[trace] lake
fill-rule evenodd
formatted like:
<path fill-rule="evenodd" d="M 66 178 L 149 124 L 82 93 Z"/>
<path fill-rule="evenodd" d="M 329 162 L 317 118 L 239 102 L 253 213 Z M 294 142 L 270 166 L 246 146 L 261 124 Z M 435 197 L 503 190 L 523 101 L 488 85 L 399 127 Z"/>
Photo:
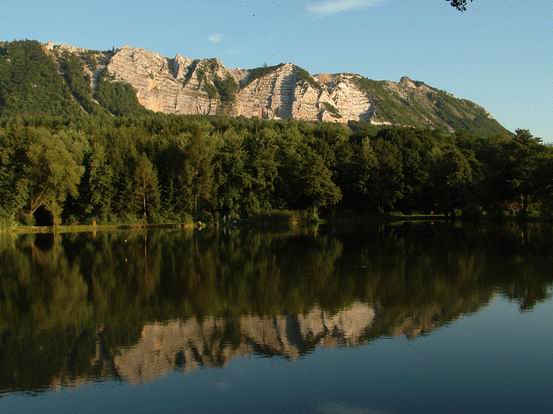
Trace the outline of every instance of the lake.
<path fill-rule="evenodd" d="M 332 226 L 290 229 L 239 229 L 193 232 L 179 230 L 121 231 L 84 234 L 0 236 L 0 413 L 320 413 L 324 414 L 445 413 L 553 413 L 553 225 L 536 223 L 491 225 L 405 222 L 384 225 Z"/>

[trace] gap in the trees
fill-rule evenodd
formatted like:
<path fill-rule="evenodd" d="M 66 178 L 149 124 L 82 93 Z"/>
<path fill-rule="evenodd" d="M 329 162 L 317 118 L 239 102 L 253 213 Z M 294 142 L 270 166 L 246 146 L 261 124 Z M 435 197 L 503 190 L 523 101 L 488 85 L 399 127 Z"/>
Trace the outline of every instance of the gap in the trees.
<path fill-rule="evenodd" d="M 46 207 L 42 206 L 41 206 L 34 212 L 33 216 L 35 221 L 35 225 L 38 226 L 48 226 L 50 227 L 54 225 L 54 219 L 53 215 Z"/>

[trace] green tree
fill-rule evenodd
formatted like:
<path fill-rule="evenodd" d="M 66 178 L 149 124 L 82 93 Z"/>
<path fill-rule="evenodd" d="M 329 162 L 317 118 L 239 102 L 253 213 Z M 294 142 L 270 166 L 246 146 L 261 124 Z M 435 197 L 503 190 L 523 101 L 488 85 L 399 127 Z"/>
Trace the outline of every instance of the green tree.
<path fill-rule="evenodd" d="M 303 197 L 308 206 L 312 208 L 313 214 L 316 218 L 319 208 L 324 207 L 332 206 L 336 204 L 341 200 L 342 196 L 341 190 L 332 180 L 332 173 L 326 166 L 321 157 L 314 153 L 308 153 L 306 157 L 302 174 L 304 180 Z"/>
<path fill-rule="evenodd" d="M 368 138 L 364 138 L 354 156 L 354 167 L 355 177 L 353 189 L 359 196 L 355 198 L 361 203 L 367 205 L 373 186 L 371 181 L 373 172 L 378 165 L 378 160 L 372 146 L 371 142 Z"/>
<path fill-rule="evenodd" d="M 527 210 L 530 196 L 535 189 L 532 180 L 532 173 L 536 168 L 540 153 L 544 150 L 540 139 L 532 136 L 528 130 L 517 129 L 516 134 L 512 141 L 506 145 L 506 154 L 508 161 L 507 165 L 508 171 L 505 171 L 505 177 L 508 177 L 509 182 L 512 187 L 514 201 L 519 201 L 523 212 Z"/>
<path fill-rule="evenodd" d="M 24 169 L 27 162 L 25 150 L 26 142 L 26 138 L 14 130 L 3 133 L 0 130 L 0 201 L 0 227 L 13 227 L 16 223 L 16 217 L 19 210 L 25 205 L 27 197 L 26 187 L 27 183 L 25 179 Z"/>
<path fill-rule="evenodd" d="M 184 158 L 182 168 L 182 192 L 186 209 L 197 216 L 200 210 L 209 207 L 212 199 L 214 188 L 213 160 L 214 154 L 214 143 L 206 131 L 198 130 L 195 135 L 189 137 L 188 142 L 184 150 Z"/>
<path fill-rule="evenodd" d="M 531 183 L 532 181 L 535 191 L 535 195 L 541 204 L 540 207 L 541 213 L 549 216 L 553 216 L 553 148 L 549 147 L 547 152 L 540 157 L 535 168 L 532 172 Z"/>
<path fill-rule="evenodd" d="M 403 179 L 404 179 L 402 167 L 401 154 L 397 146 L 390 142 L 382 139 L 378 139 L 373 142 L 373 149 L 378 162 L 371 170 L 369 174 L 368 192 L 370 204 L 379 212 L 394 209 L 396 202 L 403 197 Z"/>
<path fill-rule="evenodd" d="M 87 185 L 88 183 L 87 192 L 88 198 L 86 201 L 86 214 L 103 222 L 107 221 L 111 213 L 111 200 L 113 193 L 113 172 L 112 168 L 108 163 L 103 145 L 96 143 L 92 145 L 92 149 L 87 167 Z"/>
<path fill-rule="evenodd" d="M 274 207 L 275 191 L 275 182 L 278 176 L 278 162 L 277 158 L 278 148 L 278 133 L 270 128 L 264 128 L 262 131 L 253 133 L 246 142 L 246 146 L 249 156 L 248 162 L 249 172 L 252 178 L 251 190 L 246 194 L 245 203 L 245 209 L 249 215 L 270 211 Z"/>
<path fill-rule="evenodd" d="M 157 176 L 153 165 L 143 153 L 137 161 L 134 171 L 134 205 L 136 206 L 136 210 L 140 212 L 144 219 L 144 220 L 149 221 L 156 216 L 156 213 L 159 206 L 159 197 L 160 199 Z"/>
<path fill-rule="evenodd" d="M 25 171 L 27 181 L 28 201 L 28 212 L 31 217 L 39 207 L 44 207 L 51 212 L 54 218 L 54 224 L 59 224 L 63 205 L 68 195 L 77 197 L 79 183 L 84 171 L 82 164 L 84 145 L 84 137 L 76 133 L 68 132 L 50 133 L 43 129 L 37 130 L 37 135 L 27 151 L 28 164 Z"/>
<path fill-rule="evenodd" d="M 235 131 L 229 130 L 224 134 L 222 143 L 214 159 L 215 201 L 215 207 L 225 215 L 236 217 L 244 213 L 244 206 L 243 206 L 245 194 L 250 191 L 252 182 L 251 177 L 246 168 L 247 154 L 243 145 L 243 141 Z"/>
<path fill-rule="evenodd" d="M 462 152 L 457 149 L 453 148 L 445 151 L 441 158 L 437 161 L 434 173 L 434 185 L 439 209 L 447 215 L 453 215 L 456 208 L 462 207 L 465 203 L 468 192 L 473 181 L 473 174 L 470 162 L 467 159 Z"/>

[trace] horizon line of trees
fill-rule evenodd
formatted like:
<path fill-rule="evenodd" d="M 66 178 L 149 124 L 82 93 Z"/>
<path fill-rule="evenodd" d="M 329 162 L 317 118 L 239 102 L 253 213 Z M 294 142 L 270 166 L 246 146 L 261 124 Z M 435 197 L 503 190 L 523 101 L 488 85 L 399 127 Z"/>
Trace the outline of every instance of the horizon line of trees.
<path fill-rule="evenodd" d="M 220 117 L 170 116 L 148 114 L 129 118 L 88 117 L 77 121 L 58 118 L 9 118 L 0 121 L 0 217 L 3 223 L 44 224 L 109 223 L 211 221 L 216 217 L 234 220 L 269 213 L 277 209 L 308 210 L 314 217 L 319 211 L 337 207 L 372 213 L 439 213 L 474 217 L 482 214 L 497 215 L 507 211 L 550 215 L 553 210 L 553 148 L 523 129 L 512 136 L 479 137 L 467 132 L 449 134 L 439 130 L 392 127 L 378 128 L 366 123 L 335 124 Z"/>

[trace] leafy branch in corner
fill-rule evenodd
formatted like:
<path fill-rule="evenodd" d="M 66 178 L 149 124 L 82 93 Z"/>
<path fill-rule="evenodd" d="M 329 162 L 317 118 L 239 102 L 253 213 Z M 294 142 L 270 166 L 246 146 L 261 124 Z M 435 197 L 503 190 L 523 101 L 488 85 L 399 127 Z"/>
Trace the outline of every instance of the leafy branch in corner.
<path fill-rule="evenodd" d="M 449 2 L 450 2 L 452 7 L 454 7 L 460 11 L 466 11 L 467 6 L 469 2 L 472 2 L 472 0 L 445 0 Z"/>

